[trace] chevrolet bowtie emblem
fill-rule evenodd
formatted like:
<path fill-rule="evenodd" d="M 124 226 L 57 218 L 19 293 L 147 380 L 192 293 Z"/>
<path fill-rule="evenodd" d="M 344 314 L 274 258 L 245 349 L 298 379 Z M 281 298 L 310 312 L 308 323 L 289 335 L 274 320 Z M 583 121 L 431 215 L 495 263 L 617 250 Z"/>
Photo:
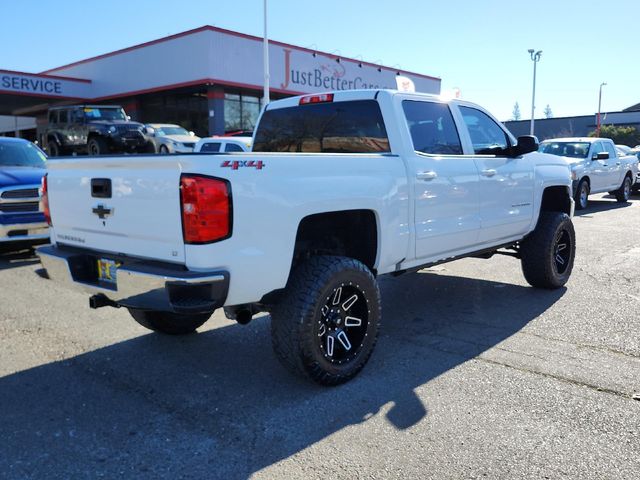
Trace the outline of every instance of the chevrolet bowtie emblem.
<path fill-rule="evenodd" d="M 101 219 L 104 219 L 109 216 L 113 214 L 113 209 L 101 204 L 98 204 L 97 206 L 92 209 L 92 213 L 96 215 Z"/>

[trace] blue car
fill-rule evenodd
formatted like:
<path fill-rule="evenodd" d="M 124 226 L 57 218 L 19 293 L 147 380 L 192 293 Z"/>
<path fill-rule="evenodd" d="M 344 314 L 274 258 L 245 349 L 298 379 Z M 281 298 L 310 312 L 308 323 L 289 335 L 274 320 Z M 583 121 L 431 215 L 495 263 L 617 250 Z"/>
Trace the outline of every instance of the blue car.
<path fill-rule="evenodd" d="M 0 248 L 46 243 L 49 237 L 48 226 L 44 215 L 39 206 L 39 190 L 42 179 L 46 172 L 46 156 L 36 145 L 23 139 L 16 138 L 0 137 Z"/>

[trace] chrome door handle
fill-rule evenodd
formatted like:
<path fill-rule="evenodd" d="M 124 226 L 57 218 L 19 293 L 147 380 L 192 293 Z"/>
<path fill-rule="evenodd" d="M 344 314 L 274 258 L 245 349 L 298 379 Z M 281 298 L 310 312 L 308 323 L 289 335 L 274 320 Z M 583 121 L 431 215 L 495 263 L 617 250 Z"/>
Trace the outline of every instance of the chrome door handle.
<path fill-rule="evenodd" d="M 421 172 L 418 172 L 416 175 L 417 178 L 421 180 L 432 180 L 436 178 L 437 177 L 437 173 L 433 171 L 425 171 Z"/>
<path fill-rule="evenodd" d="M 619 166 L 621 165 L 621 162 L 616 162 L 616 165 Z"/>
<path fill-rule="evenodd" d="M 481 174 L 486 177 L 493 177 L 498 172 L 494 169 L 484 169 L 486 170 L 482 170 Z"/>

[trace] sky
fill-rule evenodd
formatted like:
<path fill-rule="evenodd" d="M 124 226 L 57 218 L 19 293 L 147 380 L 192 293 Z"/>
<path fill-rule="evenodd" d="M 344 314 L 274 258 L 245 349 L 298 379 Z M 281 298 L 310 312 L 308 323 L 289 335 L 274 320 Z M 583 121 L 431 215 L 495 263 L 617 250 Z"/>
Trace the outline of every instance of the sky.
<path fill-rule="evenodd" d="M 458 88 L 462 98 L 480 104 L 501 120 L 510 120 L 517 101 L 523 120 L 531 117 L 533 68 L 528 49 L 543 50 L 542 57 L 537 66 L 536 97 L 536 118 L 542 118 L 547 104 L 555 117 L 594 114 L 597 110 L 600 83 L 608 83 L 602 89 L 602 112 L 618 111 L 640 102 L 640 56 L 637 21 L 640 16 L 640 0 L 540 0 L 525 2 L 499 0 L 397 1 L 326 0 L 311 2 L 300 0 L 268 0 L 268 34 L 272 39 L 339 55 L 362 58 L 367 61 L 442 78 L 442 92 Z M 242 0 L 235 2 L 212 0 L 112 0 L 100 2 L 93 0 L 0 0 L 0 69 L 37 73 L 55 67 L 205 25 L 210 25 L 258 36 L 263 35 L 263 0 Z"/>

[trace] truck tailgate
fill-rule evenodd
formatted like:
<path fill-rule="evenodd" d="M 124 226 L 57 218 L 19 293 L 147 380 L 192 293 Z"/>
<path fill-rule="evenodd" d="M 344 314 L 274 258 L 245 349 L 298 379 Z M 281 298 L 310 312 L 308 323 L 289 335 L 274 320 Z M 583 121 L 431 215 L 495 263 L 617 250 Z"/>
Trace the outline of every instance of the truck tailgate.
<path fill-rule="evenodd" d="M 100 251 L 179 263 L 184 263 L 185 257 L 183 238 L 179 188 L 181 169 L 178 159 L 167 156 L 120 156 L 116 157 L 96 157 L 68 160 L 52 160 L 48 162 L 48 189 L 55 242 Z"/>

